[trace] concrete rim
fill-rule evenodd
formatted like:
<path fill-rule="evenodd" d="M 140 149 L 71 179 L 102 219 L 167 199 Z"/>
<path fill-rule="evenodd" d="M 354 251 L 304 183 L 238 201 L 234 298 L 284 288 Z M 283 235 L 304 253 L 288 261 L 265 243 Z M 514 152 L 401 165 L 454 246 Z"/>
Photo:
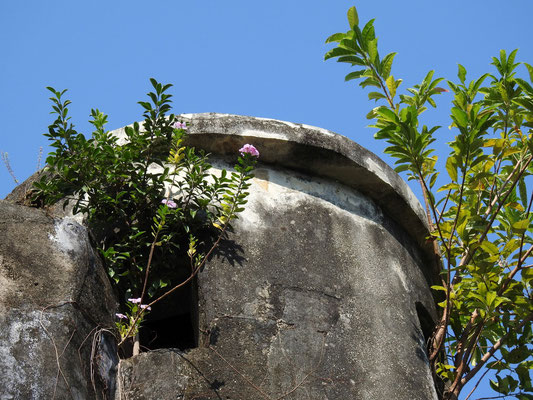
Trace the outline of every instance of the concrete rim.
<path fill-rule="evenodd" d="M 353 188 L 366 195 L 376 202 L 388 216 L 400 225 L 433 260 L 434 252 L 432 243 L 427 240 L 429 232 L 426 214 L 420 203 L 403 179 L 378 156 L 344 136 L 322 128 L 271 119 L 215 113 L 179 114 L 179 119 L 188 123 L 189 140 L 188 144 L 223 157 L 230 156 L 234 159 L 236 153 L 243 144 L 250 143 L 257 147 L 260 152 L 260 162 L 267 164 L 273 164 L 317 176 L 332 179 Z"/>

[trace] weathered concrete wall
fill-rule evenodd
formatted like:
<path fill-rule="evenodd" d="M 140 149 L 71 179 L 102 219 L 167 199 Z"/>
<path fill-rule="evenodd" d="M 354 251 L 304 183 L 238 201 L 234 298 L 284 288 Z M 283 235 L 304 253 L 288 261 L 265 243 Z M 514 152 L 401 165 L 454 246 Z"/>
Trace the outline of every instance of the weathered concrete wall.
<path fill-rule="evenodd" d="M 114 373 L 117 361 L 114 341 L 110 335 L 94 336 L 97 328 L 112 328 L 116 304 L 108 279 L 98 258 L 92 248 L 85 228 L 69 218 L 52 218 L 43 211 L 0 201 L 0 399 L 5 400 L 33 399 L 38 400 L 61 399 L 96 399 L 111 398 L 114 394 Z M 91 378 L 91 367 L 93 372 L 94 387 Z M 93 344 L 95 352 L 91 355 Z M 98 338 L 104 340 L 99 344 Z"/>
<path fill-rule="evenodd" d="M 243 143 L 253 143 L 261 153 L 248 205 L 221 248 L 198 277 L 199 317 L 199 346 L 188 351 L 161 350 L 145 353 L 120 363 L 118 398 L 125 399 L 375 399 L 424 400 L 436 398 L 424 349 L 425 345 L 417 308 L 435 317 L 434 305 L 429 286 L 433 273 L 430 250 L 425 240 L 426 230 L 423 210 L 403 181 L 376 156 L 343 137 L 321 129 L 270 120 L 214 114 L 184 115 L 189 122 L 190 143 L 211 152 L 218 167 L 230 167 Z"/>

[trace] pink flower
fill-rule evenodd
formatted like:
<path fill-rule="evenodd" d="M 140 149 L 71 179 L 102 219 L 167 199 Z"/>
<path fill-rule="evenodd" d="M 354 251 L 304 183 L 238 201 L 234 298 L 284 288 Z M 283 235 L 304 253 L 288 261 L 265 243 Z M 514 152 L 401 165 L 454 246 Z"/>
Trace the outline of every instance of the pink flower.
<path fill-rule="evenodd" d="M 449 92 L 449 90 L 444 88 L 439 87 L 435 87 L 435 90 L 441 93 L 445 92 Z"/>
<path fill-rule="evenodd" d="M 141 309 L 145 309 L 149 311 L 151 310 L 151 307 L 147 305 L 143 304 L 141 304 L 140 307 Z"/>
<path fill-rule="evenodd" d="M 134 304 L 137 304 L 141 302 L 141 298 L 129 298 L 128 301 Z"/>
<path fill-rule="evenodd" d="M 116 313 L 116 316 L 120 319 L 127 319 L 129 318 L 125 315 L 120 313 Z"/>
<path fill-rule="evenodd" d="M 167 205 L 168 208 L 176 208 L 177 206 L 177 204 L 172 200 L 168 199 L 164 199 L 160 202 L 163 204 Z"/>
<path fill-rule="evenodd" d="M 174 129 L 185 129 L 183 130 L 187 129 L 186 123 L 180 122 L 178 121 L 174 123 L 173 126 Z"/>
<path fill-rule="evenodd" d="M 239 151 L 241 154 L 242 155 L 244 156 L 245 153 L 249 154 L 255 157 L 259 157 L 259 152 L 253 145 L 249 144 L 245 144 Z"/>

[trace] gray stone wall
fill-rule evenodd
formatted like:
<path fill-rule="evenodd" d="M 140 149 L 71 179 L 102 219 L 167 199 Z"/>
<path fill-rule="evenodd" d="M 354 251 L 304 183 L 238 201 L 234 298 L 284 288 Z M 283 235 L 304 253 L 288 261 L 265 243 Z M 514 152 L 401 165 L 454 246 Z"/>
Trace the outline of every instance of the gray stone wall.
<path fill-rule="evenodd" d="M 129 399 L 279 399 L 392 399 L 419 400 L 436 399 L 425 350 L 425 343 L 417 308 L 435 317 L 434 303 L 429 288 L 433 269 L 425 245 L 423 212 L 402 180 L 376 157 L 345 138 L 317 128 L 259 119 L 224 115 L 190 115 L 191 144 L 208 149 L 217 168 L 231 168 L 230 160 L 236 158 L 238 149 L 245 143 L 253 143 L 261 153 L 246 210 L 234 224 L 234 230 L 198 277 L 198 348 L 185 351 L 159 349 L 121 362 L 118 398 Z"/>
<path fill-rule="evenodd" d="M 114 392 L 114 372 L 117 361 L 113 336 L 97 331 L 101 328 L 112 328 L 116 305 L 110 284 L 99 259 L 91 247 L 86 228 L 68 218 L 53 218 L 43 211 L 0 201 L 0 400 L 43 399 L 73 399 L 110 398 Z"/>
<path fill-rule="evenodd" d="M 216 114 L 182 115 L 189 124 L 189 144 L 210 151 L 215 168 L 231 168 L 242 144 L 253 143 L 261 153 L 246 209 L 189 290 L 164 303 L 165 310 L 153 311 L 151 323 L 162 322 L 189 307 L 196 345 L 189 349 L 161 348 L 118 362 L 111 334 L 92 342 L 97 329 L 112 327 L 116 303 L 108 281 L 83 226 L 54 208 L 47 212 L 12 204 L 24 200 L 27 184 L 8 196 L 10 202 L 0 202 L 0 399 L 181 399 L 292 399 L 424 400 L 437 398 L 428 366 L 424 337 L 436 314 L 430 287 L 436 277 L 424 211 L 404 182 L 376 156 L 344 137 L 319 128 L 272 120 Z M 169 334 L 182 335 L 180 326 L 168 325 Z"/>

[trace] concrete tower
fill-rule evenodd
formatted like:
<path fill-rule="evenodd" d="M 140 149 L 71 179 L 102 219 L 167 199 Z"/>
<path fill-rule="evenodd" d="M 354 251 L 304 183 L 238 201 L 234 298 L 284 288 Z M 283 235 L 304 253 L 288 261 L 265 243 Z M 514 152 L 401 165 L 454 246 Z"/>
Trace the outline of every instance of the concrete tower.
<path fill-rule="evenodd" d="M 437 399 L 425 351 L 426 336 L 430 334 L 435 313 L 434 301 L 429 288 L 433 274 L 431 247 L 426 243 L 427 229 L 424 211 L 402 179 L 378 157 L 346 138 L 323 129 L 280 121 L 220 114 L 183 115 L 189 126 L 190 145 L 207 150 L 214 167 L 231 169 L 241 145 L 251 143 L 261 152 L 245 212 L 239 217 L 218 255 L 212 258 L 198 277 L 196 292 L 198 308 L 193 309 L 197 346 L 183 353 L 160 349 L 120 362 L 121 394 L 127 398 L 171 399 L 164 393 L 179 393 L 185 399 L 293 399 L 424 400 Z M 180 310 L 161 317 L 170 324 L 175 315 L 185 312 Z"/>

